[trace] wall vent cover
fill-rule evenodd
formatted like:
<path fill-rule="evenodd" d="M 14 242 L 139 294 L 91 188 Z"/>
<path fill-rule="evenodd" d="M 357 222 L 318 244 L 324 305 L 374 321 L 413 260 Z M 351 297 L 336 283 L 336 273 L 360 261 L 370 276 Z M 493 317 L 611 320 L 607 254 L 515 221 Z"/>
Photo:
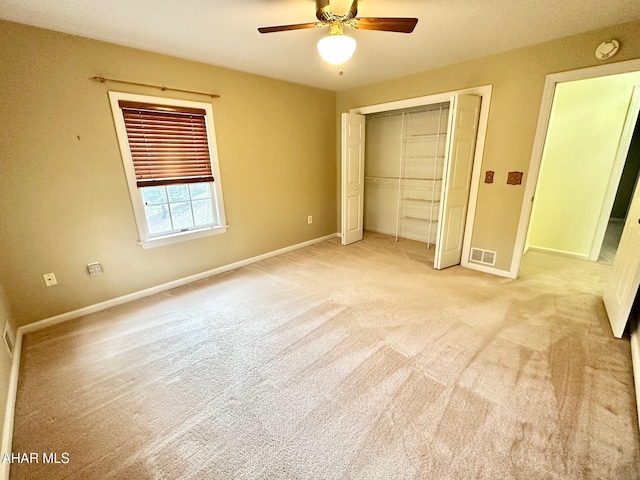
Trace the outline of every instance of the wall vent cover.
<path fill-rule="evenodd" d="M 470 261 L 475 263 L 479 263 L 484 265 L 495 266 L 497 254 L 495 251 L 486 250 L 482 249 L 475 248 L 471 248 Z"/>
<path fill-rule="evenodd" d="M 13 338 L 10 330 L 8 324 L 5 324 L 3 335 L 3 339 L 6 347 L 8 351 L 11 356 L 13 355 L 13 346 L 14 348 Z"/>

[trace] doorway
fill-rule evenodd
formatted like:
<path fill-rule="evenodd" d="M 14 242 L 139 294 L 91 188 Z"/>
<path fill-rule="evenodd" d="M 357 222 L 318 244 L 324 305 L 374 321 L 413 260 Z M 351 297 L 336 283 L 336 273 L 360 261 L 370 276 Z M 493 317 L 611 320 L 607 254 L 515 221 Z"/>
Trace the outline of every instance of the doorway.
<path fill-rule="evenodd" d="M 549 126 L 544 147 L 525 249 L 557 253 L 597 261 L 600 253 L 631 140 L 622 134 L 626 130 L 633 134 L 640 102 L 633 102 L 635 85 L 640 85 L 640 72 L 626 73 L 565 82 L 556 85 Z M 631 128 L 625 126 L 628 119 Z M 631 186 L 635 186 L 635 176 Z"/>
<path fill-rule="evenodd" d="M 625 73 L 640 72 L 640 60 L 633 60 L 624 62 L 614 63 L 572 71 L 548 75 L 546 79 L 536 134 L 532 153 L 531 164 L 526 186 L 524 198 L 530 200 L 523 202 L 513 258 L 510 273 L 513 278 L 517 278 L 525 250 L 534 202 L 534 194 L 538 196 L 537 188 L 542 161 L 548 133 L 551 126 L 552 109 L 557 86 L 564 83 L 580 80 L 599 78 Z M 609 212 L 615 195 L 615 190 L 624 161 L 619 166 L 618 176 L 610 199 Z M 604 238 L 608 218 L 600 213 L 598 218 L 605 218 L 604 224 L 599 232 Z M 578 256 L 585 258 L 589 258 L 592 252 L 583 247 Z M 607 177 L 613 180 L 615 176 L 609 171 Z M 601 210 L 603 205 L 601 201 L 600 206 Z"/>

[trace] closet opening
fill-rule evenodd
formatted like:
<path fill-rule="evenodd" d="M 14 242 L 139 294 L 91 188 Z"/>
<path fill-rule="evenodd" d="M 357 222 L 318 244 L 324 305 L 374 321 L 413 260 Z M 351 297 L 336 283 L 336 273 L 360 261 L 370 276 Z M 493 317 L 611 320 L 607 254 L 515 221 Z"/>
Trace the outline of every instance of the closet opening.
<path fill-rule="evenodd" d="M 491 93 L 491 85 L 458 91 L 358 108 L 342 114 L 341 169 L 341 241 L 344 246 L 362 240 L 364 230 L 393 236 L 397 240 L 404 238 L 424 242 L 427 248 L 433 250 L 433 265 L 437 269 L 460 265 L 489 273 L 501 274 L 494 267 L 479 264 L 471 253 L 471 242 Z"/>
<path fill-rule="evenodd" d="M 396 241 L 403 238 L 425 243 L 427 249 L 434 247 L 437 240 L 443 177 L 449 119 L 450 101 L 366 115 L 364 186 L 364 230 L 394 236 Z"/>
<path fill-rule="evenodd" d="M 467 268 L 504 276 L 505 272 L 477 261 L 471 253 L 473 230 L 491 97 L 492 85 L 466 89 L 353 108 L 341 115 L 341 175 L 339 195 L 341 244 L 346 245 L 362 240 L 365 227 L 369 231 L 423 242 L 434 254 L 434 268 L 440 269 L 459 264 Z"/>

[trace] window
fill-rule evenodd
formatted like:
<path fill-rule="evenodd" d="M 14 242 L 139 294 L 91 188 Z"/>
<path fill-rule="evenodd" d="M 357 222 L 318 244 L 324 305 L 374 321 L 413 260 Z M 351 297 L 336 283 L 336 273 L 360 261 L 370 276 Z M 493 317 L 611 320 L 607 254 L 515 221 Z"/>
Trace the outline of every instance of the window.
<path fill-rule="evenodd" d="M 226 232 L 226 226 L 212 112 L 211 104 L 113 92 L 109 92 L 110 100 L 141 243 L 144 248 L 154 247 L 188 239 Z"/>

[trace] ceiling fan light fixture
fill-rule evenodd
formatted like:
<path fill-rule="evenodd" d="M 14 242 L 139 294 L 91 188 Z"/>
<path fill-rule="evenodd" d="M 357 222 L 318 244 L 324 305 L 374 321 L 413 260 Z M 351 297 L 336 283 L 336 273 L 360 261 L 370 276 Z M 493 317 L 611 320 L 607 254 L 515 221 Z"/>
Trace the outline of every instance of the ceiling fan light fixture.
<path fill-rule="evenodd" d="M 351 58 L 356 48 L 356 40 L 343 34 L 343 25 L 337 21 L 331 25 L 331 31 L 330 35 L 319 40 L 317 46 L 318 51 L 321 57 L 327 62 L 334 65 L 341 65 Z"/>
<path fill-rule="evenodd" d="M 340 35 L 331 35 L 333 36 L 324 37 L 318 42 L 317 47 L 321 57 L 327 62 L 334 65 L 339 65 L 344 63 L 352 57 L 356 47 L 356 41 L 351 37 Z"/>

